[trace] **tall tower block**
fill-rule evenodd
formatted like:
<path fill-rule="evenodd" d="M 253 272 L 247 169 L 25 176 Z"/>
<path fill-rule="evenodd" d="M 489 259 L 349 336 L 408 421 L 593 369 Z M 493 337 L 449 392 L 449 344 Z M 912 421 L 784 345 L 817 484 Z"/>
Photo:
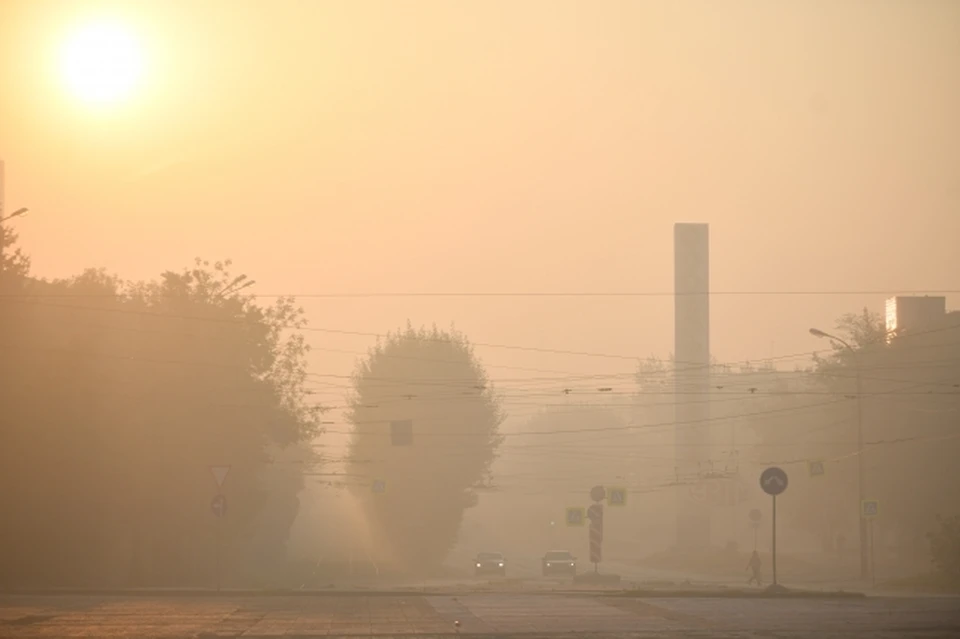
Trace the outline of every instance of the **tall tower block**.
<path fill-rule="evenodd" d="M 675 457 L 679 480 L 676 546 L 682 550 L 708 549 L 711 537 L 709 504 L 695 498 L 692 485 L 700 480 L 700 474 L 708 469 L 697 461 L 710 458 L 709 396 L 710 391 L 709 262 L 709 228 L 707 224 L 691 223 L 677 223 L 674 227 L 675 359 Z"/>

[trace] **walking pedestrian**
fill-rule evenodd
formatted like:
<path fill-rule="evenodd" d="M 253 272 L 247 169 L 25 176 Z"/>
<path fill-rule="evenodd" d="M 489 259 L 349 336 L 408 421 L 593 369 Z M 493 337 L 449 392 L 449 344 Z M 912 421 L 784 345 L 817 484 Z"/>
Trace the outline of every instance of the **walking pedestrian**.
<path fill-rule="evenodd" d="M 754 550 L 746 568 L 751 571 L 751 575 L 747 583 L 749 585 L 755 582 L 757 586 L 762 586 L 761 575 L 762 562 L 758 553 L 756 550 Z"/>

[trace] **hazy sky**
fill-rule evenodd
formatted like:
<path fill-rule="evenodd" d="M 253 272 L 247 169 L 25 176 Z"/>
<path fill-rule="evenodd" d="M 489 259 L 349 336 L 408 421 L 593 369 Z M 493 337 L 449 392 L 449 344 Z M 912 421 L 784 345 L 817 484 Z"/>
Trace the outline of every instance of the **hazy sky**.
<path fill-rule="evenodd" d="M 6 162 L 8 205 L 34 211 L 15 223 L 38 276 L 65 276 L 97 265 L 132 279 L 186 266 L 193 257 L 233 258 L 265 294 L 420 292 L 669 292 L 672 286 L 672 224 L 679 220 L 711 223 L 712 286 L 719 291 L 960 289 L 960 3 L 952 0 L 558 1 L 149 1 L 120 3 L 0 0 L 0 155 Z M 320 298 L 304 300 L 313 327 L 379 333 L 406 322 L 456 324 L 475 341 L 643 356 L 672 351 L 672 299 L 659 297 L 601 299 L 513 298 Z M 717 296 L 713 301 L 713 351 L 721 361 L 765 357 L 823 348 L 805 332 L 865 303 L 881 311 L 883 296 L 763 296 Z M 141 42 L 147 63 L 141 85 L 128 101 L 96 109 L 68 96 L 57 66 L 60 47 L 73 29 L 107 15 L 127 25 Z M 486 364 L 594 373 L 631 371 L 630 361 L 479 348 Z M 309 339 L 316 348 L 362 351 L 370 336 L 314 332 Z M 317 350 L 313 372 L 346 376 L 355 354 Z M 494 379 L 530 374 L 507 368 L 490 368 Z"/>

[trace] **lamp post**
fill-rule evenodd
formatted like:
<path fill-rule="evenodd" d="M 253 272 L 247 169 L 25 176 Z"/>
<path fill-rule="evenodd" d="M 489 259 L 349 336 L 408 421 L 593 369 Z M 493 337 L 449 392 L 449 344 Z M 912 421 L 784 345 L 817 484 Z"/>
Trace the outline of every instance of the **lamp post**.
<path fill-rule="evenodd" d="M 860 356 L 857 350 L 844 340 L 838 337 L 815 328 L 811 328 L 809 332 L 816 337 L 830 339 L 845 347 L 853 355 L 856 370 L 857 424 L 857 461 L 858 483 L 858 502 L 856 511 L 859 523 L 859 531 L 860 571 L 861 579 L 867 579 L 869 575 L 867 523 L 861 512 L 862 504 L 865 498 L 864 488 L 863 437 L 863 394 Z"/>

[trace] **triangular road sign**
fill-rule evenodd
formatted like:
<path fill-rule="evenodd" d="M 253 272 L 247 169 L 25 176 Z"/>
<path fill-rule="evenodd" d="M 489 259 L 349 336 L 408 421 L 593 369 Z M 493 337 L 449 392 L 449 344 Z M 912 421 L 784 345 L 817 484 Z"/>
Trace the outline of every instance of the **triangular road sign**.
<path fill-rule="evenodd" d="M 213 475 L 218 487 L 221 487 L 225 479 L 231 468 L 230 466 L 211 466 L 210 469 Z"/>

